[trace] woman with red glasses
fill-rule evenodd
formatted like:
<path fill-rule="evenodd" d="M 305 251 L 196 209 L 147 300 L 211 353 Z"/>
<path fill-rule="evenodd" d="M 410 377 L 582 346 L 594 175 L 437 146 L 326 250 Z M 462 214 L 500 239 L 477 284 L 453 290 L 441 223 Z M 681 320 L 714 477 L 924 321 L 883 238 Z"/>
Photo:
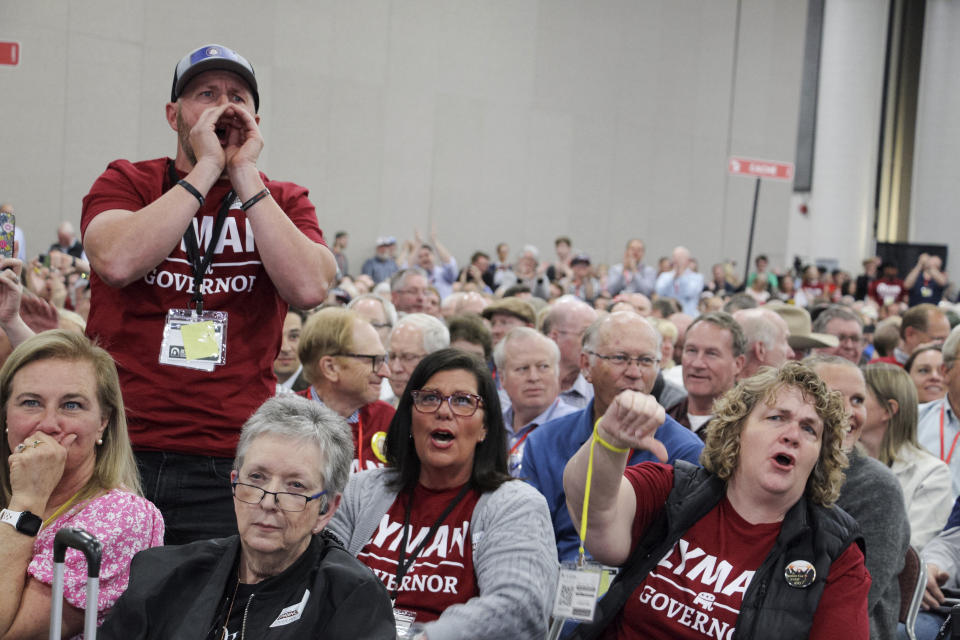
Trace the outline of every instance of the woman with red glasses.
<path fill-rule="evenodd" d="M 353 474 L 330 528 L 345 540 L 347 549 L 373 570 L 384 583 L 392 599 L 399 638 L 462 639 L 496 638 L 537 639 L 544 638 L 558 569 L 553 531 L 544 498 L 527 484 L 514 480 L 508 475 L 505 432 L 496 388 L 483 362 L 471 355 L 455 349 L 444 349 L 426 356 L 412 373 L 386 437 L 387 467 Z"/>

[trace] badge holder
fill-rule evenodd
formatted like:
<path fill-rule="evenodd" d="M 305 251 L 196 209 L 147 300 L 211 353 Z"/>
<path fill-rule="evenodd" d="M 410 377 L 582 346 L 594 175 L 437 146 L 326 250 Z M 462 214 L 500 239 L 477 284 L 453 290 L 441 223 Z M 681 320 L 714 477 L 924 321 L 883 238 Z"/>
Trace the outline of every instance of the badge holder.
<path fill-rule="evenodd" d="M 556 595 L 554 601 L 553 616 L 558 635 L 564 619 L 585 622 L 593 622 L 597 600 L 607 593 L 612 579 L 619 570 L 614 567 L 608 567 L 586 559 L 584 545 L 587 529 L 589 501 L 591 489 L 594 452 L 595 443 L 599 442 L 605 447 L 617 453 L 626 453 L 629 449 L 615 447 L 600 438 L 597 429 L 599 418 L 594 426 L 594 431 L 590 446 L 587 473 L 581 517 L 579 557 L 577 562 L 568 562 L 561 565 Z"/>
<path fill-rule="evenodd" d="M 198 314 L 195 310 L 185 309 L 172 309 L 168 311 L 163 331 L 159 360 L 161 364 L 211 372 L 216 366 L 225 364 L 226 348 L 227 312 L 205 311 Z"/>
<path fill-rule="evenodd" d="M 402 609 L 394 608 L 393 612 L 395 620 L 396 630 L 398 640 L 412 640 L 421 631 L 422 625 L 415 624 L 417 613 L 413 611 Z"/>

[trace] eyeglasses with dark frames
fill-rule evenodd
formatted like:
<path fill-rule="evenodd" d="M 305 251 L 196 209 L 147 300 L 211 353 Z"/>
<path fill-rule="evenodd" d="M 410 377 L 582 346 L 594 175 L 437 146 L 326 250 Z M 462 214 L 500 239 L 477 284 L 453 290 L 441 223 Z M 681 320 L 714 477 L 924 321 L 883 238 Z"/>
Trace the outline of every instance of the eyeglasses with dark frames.
<path fill-rule="evenodd" d="M 480 396 L 464 392 L 456 392 L 449 395 L 445 395 L 436 390 L 423 389 L 411 391 L 414 406 L 418 412 L 427 414 L 437 412 L 445 399 L 452 413 L 462 417 L 468 417 L 474 415 L 478 409 L 484 406 L 483 400 Z"/>
<path fill-rule="evenodd" d="M 310 501 L 318 499 L 326 494 L 327 490 L 311 495 L 306 495 L 288 492 L 272 492 L 250 484 L 234 481 L 232 485 L 233 495 L 242 502 L 249 504 L 260 504 L 267 494 L 274 496 L 275 503 L 280 510 L 288 512 L 302 512 Z"/>
<path fill-rule="evenodd" d="M 660 362 L 660 359 L 647 355 L 635 356 L 635 357 L 620 353 L 621 354 L 604 355 L 591 351 L 586 351 L 591 355 L 598 357 L 609 362 L 616 367 L 625 367 L 632 363 L 636 363 L 639 368 L 651 369 Z"/>
<path fill-rule="evenodd" d="M 333 354 L 340 357 L 347 357 L 359 359 L 371 359 L 372 371 L 376 372 L 385 364 L 389 364 L 389 357 L 385 354 L 381 354 L 377 355 L 371 354 L 343 353 Z"/>

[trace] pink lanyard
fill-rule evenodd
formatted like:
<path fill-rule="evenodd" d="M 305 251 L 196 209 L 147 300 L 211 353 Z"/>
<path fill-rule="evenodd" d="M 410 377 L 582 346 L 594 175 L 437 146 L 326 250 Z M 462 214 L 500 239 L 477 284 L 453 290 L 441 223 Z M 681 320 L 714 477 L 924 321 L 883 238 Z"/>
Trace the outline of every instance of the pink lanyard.
<path fill-rule="evenodd" d="M 940 418 L 940 456 L 941 460 L 948 464 L 949 464 L 952 458 L 958 439 L 960 439 L 960 431 L 954 436 L 950 450 L 946 458 L 943 457 L 944 447 L 944 427 L 945 409 L 947 400 L 945 397 L 944 403 L 941 407 Z"/>

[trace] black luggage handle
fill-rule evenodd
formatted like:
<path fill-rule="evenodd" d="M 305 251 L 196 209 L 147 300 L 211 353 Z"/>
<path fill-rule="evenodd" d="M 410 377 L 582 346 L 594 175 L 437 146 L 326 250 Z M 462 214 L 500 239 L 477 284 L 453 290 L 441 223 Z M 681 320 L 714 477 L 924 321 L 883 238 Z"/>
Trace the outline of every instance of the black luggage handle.
<path fill-rule="evenodd" d="M 86 558 L 89 578 L 99 578 L 101 560 L 102 544 L 94 536 L 79 528 L 64 527 L 57 532 L 54 540 L 53 559 L 55 563 L 65 563 L 66 548 L 74 548 L 80 550 Z"/>

